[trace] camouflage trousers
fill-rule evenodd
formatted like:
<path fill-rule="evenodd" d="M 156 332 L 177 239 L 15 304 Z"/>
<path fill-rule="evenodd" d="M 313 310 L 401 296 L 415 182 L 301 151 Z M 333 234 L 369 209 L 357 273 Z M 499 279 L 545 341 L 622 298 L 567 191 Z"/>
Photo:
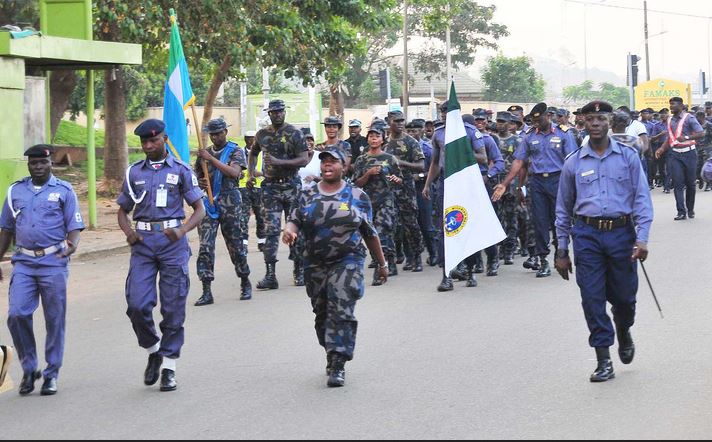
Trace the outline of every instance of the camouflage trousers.
<path fill-rule="evenodd" d="M 519 237 L 522 248 L 525 248 L 530 251 L 536 248 L 536 234 L 534 221 L 531 215 L 531 197 L 529 194 L 525 200 L 525 205 L 518 204 L 517 212 L 519 231 Z"/>
<path fill-rule="evenodd" d="M 241 194 L 237 189 L 220 194 L 216 202 L 220 209 L 220 217 L 216 219 L 206 216 L 201 223 L 198 229 L 200 240 L 200 248 L 197 265 L 199 280 L 204 281 L 214 281 L 214 274 L 216 242 L 218 232 L 220 228 L 231 259 L 238 277 L 242 278 L 250 275 L 250 269 L 247 262 L 247 250 L 243 243 L 241 217 Z"/>
<path fill-rule="evenodd" d="M 288 219 L 293 208 L 298 202 L 299 194 L 301 190 L 301 182 L 298 177 L 290 183 L 271 183 L 264 181 L 262 189 L 262 203 L 263 217 L 265 225 L 265 233 L 266 242 L 264 248 L 264 257 L 265 263 L 269 264 L 276 263 L 282 225 L 282 219 L 283 215 Z M 298 241 L 294 246 L 290 247 L 290 259 L 297 261 L 302 256 L 301 247 L 301 242 Z"/>
<path fill-rule="evenodd" d="M 395 257 L 396 251 L 394 235 L 395 235 L 396 225 L 398 221 L 398 212 L 394 198 L 389 198 L 377 204 L 373 203 L 373 220 L 374 226 L 379 235 L 383 251 L 386 257 Z"/>
<path fill-rule="evenodd" d="M 418 256 L 422 254 L 424 250 L 424 243 L 419 220 L 419 210 L 417 202 L 415 183 L 406 183 L 396 191 L 396 198 L 399 215 L 400 226 L 403 230 L 405 247 L 412 256 Z"/>
<path fill-rule="evenodd" d="M 509 193 L 504 195 L 498 206 L 498 216 L 503 228 L 506 233 L 507 237 L 503 242 L 504 252 L 506 254 L 512 254 L 516 252 L 517 242 L 518 242 L 519 224 L 518 216 L 519 214 L 519 205 L 517 201 L 517 197 Z"/>
<path fill-rule="evenodd" d="M 245 187 L 240 189 L 242 197 L 241 224 L 243 240 L 249 240 L 249 223 L 252 212 L 254 214 L 256 221 L 256 234 L 258 239 L 265 239 L 265 226 L 262 209 L 262 190 L 259 188 L 254 188 L 250 189 Z"/>
<path fill-rule="evenodd" d="M 365 289 L 364 276 L 364 259 L 349 259 L 332 265 L 318 265 L 308 264 L 305 268 L 305 277 L 307 292 L 310 298 L 315 316 L 315 328 L 319 344 L 324 347 L 327 353 L 337 353 L 343 355 L 348 361 L 352 360 L 354 355 L 358 323 L 354 313 L 357 301 L 363 297 Z"/>

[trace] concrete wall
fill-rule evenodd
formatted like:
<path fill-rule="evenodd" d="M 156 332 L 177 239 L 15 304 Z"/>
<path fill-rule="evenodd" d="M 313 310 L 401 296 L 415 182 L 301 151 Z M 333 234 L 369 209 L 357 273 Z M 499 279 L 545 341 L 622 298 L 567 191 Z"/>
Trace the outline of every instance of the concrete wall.
<path fill-rule="evenodd" d="M 47 127 L 46 114 L 46 79 L 42 77 L 26 77 L 26 87 L 24 93 L 24 141 L 25 147 L 28 147 L 46 142 Z"/>

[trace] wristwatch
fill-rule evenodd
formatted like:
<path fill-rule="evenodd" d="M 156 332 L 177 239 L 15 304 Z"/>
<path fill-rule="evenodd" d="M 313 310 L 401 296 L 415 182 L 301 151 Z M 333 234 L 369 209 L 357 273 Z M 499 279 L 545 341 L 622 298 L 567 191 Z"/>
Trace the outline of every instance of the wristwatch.
<path fill-rule="evenodd" d="M 381 269 L 389 270 L 389 266 L 387 262 L 386 264 L 382 265 L 378 264 L 378 268 Z"/>
<path fill-rule="evenodd" d="M 690 138 L 689 136 L 685 136 L 685 138 L 684 136 L 685 140 L 688 140 L 689 142 Z"/>

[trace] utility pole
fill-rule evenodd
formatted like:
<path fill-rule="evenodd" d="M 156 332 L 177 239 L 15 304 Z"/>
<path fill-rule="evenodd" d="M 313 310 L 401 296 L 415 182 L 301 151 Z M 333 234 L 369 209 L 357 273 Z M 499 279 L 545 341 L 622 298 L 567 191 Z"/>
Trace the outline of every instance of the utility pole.
<path fill-rule="evenodd" d="M 585 79 L 587 82 L 589 78 L 588 75 L 588 48 L 587 15 L 587 9 L 588 5 L 584 3 L 584 63 Z"/>
<path fill-rule="evenodd" d="M 647 81 L 651 80 L 650 58 L 649 41 L 649 35 L 648 12 L 648 7 L 647 0 L 644 0 L 644 26 L 645 40 L 646 62 L 646 75 Z"/>
<path fill-rule="evenodd" d="M 404 0 L 404 9 L 403 18 L 404 26 L 403 30 L 404 46 L 404 56 L 403 79 L 403 112 L 407 122 L 408 118 L 409 92 L 409 67 L 408 44 L 408 0 Z"/>
<path fill-rule="evenodd" d="M 247 77 L 247 70 L 245 67 L 241 67 L 240 72 L 241 70 L 242 77 L 240 81 L 240 108 L 241 124 L 240 129 L 243 136 L 247 131 L 247 94 L 248 90 Z"/>

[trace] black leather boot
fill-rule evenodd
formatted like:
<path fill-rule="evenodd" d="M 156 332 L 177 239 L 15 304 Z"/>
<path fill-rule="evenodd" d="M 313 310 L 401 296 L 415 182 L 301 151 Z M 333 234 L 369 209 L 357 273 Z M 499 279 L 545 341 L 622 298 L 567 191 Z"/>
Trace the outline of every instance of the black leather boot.
<path fill-rule="evenodd" d="M 416 255 L 413 261 L 413 267 L 412 271 L 415 273 L 419 273 L 424 271 L 423 266 L 422 259 L 421 255 Z"/>
<path fill-rule="evenodd" d="M 19 394 L 22 396 L 26 396 L 32 393 L 35 389 L 35 382 L 41 378 L 42 376 L 40 371 L 36 371 L 31 373 L 25 373 L 22 379 L 20 386 Z"/>
<path fill-rule="evenodd" d="M 266 270 L 267 272 L 265 278 L 257 284 L 257 288 L 261 290 L 275 290 L 279 288 L 279 284 L 276 277 L 276 263 L 267 263 L 266 265 L 267 269 Z"/>
<path fill-rule="evenodd" d="M 474 273 L 474 267 L 468 265 L 467 270 L 467 278 L 466 287 L 470 288 L 474 288 L 478 286 L 478 283 L 476 277 Z"/>
<path fill-rule="evenodd" d="M 450 274 L 450 279 L 456 280 L 459 281 L 466 281 L 467 279 L 467 267 L 465 263 L 466 262 L 461 262 Z"/>
<path fill-rule="evenodd" d="M 499 260 L 497 259 L 492 260 L 488 259 L 487 268 L 487 276 L 490 277 L 494 277 L 498 276 L 498 272 L 500 265 Z"/>
<path fill-rule="evenodd" d="M 480 274 L 484 273 L 484 263 L 482 257 L 482 252 L 478 252 L 475 256 L 475 264 L 474 271 L 476 274 Z"/>
<path fill-rule="evenodd" d="M 405 261 L 405 265 L 404 265 L 402 270 L 405 271 L 413 271 L 414 265 L 414 261 L 413 257 L 408 256 Z"/>
<path fill-rule="evenodd" d="M 536 276 L 538 278 L 543 278 L 550 277 L 552 273 L 551 269 L 548 262 L 545 258 L 541 258 L 540 260 L 541 264 L 540 263 L 540 268 Z"/>
<path fill-rule="evenodd" d="M 514 265 L 514 254 L 513 250 L 509 250 L 505 252 L 504 260 L 504 264 L 507 266 Z"/>
<path fill-rule="evenodd" d="M 327 386 L 331 388 L 337 388 L 345 386 L 345 370 L 346 358 L 340 354 L 334 353 L 332 356 L 332 364 L 327 383 Z"/>
<path fill-rule="evenodd" d="M 398 276 L 398 271 L 396 258 L 393 256 L 389 256 L 388 258 L 389 272 L 389 277 Z"/>
<path fill-rule="evenodd" d="M 41 389 L 41 396 L 52 396 L 57 394 L 58 390 L 57 379 L 55 378 L 46 378 Z"/>
<path fill-rule="evenodd" d="M 438 292 L 449 292 L 454 290 L 453 280 L 447 277 L 447 275 L 443 274 L 443 278 L 440 284 L 437 289 Z"/>
<path fill-rule="evenodd" d="M 610 357 L 610 352 L 608 348 L 596 348 L 598 363 L 597 368 L 591 376 L 590 381 L 593 383 L 603 383 L 615 378 L 615 374 L 611 358 Z"/>
<path fill-rule="evenodd" d="M 294 278 L 294 282 L 295 286 L 300 287 L 305 287 L 304 270 L 303 265 L 301 261 L 294 261 L 294 268 L 293 272 Z"/>
<path fill-rule="evenodd" d="M 251 300 L 252 298 L 252 285 L 249 279 L 249 277 L 242 277 L 241 280 L 241 295 L 240 300 L 243 301 Z"/>
<path fill-rule="evenodd" d="M 629 328 L 624 327 L 616 325 L 617 329 L 617 334 L 618 342 L 619 346 L 618 351 L 621 362 L 625 365 L 628 365 L 632 363 L 635 357 L 636 348 Z"/>
<path fill-rule="evenodd" d="M 203 294 L 195 304 L 196 307 L 205 306 L 214 304 L 214 300 L 211 289 L 211 281 L 202 281 L 203 289 Z"/>

